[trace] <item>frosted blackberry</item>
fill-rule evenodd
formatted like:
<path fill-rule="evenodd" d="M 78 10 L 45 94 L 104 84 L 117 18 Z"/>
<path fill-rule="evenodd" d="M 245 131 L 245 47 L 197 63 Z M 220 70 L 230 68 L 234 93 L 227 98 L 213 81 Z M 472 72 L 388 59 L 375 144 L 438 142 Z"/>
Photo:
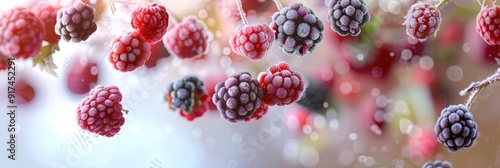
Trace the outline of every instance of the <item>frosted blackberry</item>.
<path fill-rule="evenodd" d="M 446 161 L 437 160 L 433 162 L 429 161 L 423 164 L 422 168 L 453 168 L 452 164 Z"/>
<path fill-rule="evenodd" d="M 62 39 L 69 42 L 70 41 L 76 43 L 87 40 L 91 34 L 92 34 L 97 30 L 97 26 L 94 20 L 94 8 L 91 6 L 80 1 L 75 1 L 72 5 L 64 8 L 59 9 L 57 13 L 57 19 L 55 27 L 55 33 L 61 36 Z"/>
<path fill-rule="evenodd" d="M 326 88 L 313 80 L 307 80 L 307 87 L 298 102 L 296 103 L 307 109 L 310 111 L 319 113 L 324 114 L 328 108 L 325 104 L 325 103 L 329 103 L 330 98 L 330 94 L 329 96 L 330 91 Z"/>
<path fill-rule="evenodd" d="M 206 93 L 203 82 L 198 78 L 196 76 L 192 76 L 188 75 L 179 80 L 173 82 L 168 85 L 166 97 L 167 103 L 170 109 L 175 110 L 182 110 L 183 113 L 188 114 L 192 111 L 194 107 L 198 107 L 201 103 L 200 97 L 207 94 Z"/>
<path fill-rule="evenodd" d="M 241 73 L 233 75 L 226 80 L 217 84 L 215 88 L 217 92 L 213 95 L 212 100 L 221 114 L 221 116 L 228 121 L 234 123 L 244 121 L 251 117 L 255 111 L 261 107 L 263 92 L 257 80 L 253 79 L 249 72 L 241 72 Z"/>
<path fill-rule="evenodd" d="M 294 54 L 301 56 L 305 55 L 312 52 L 315 48 L 317 43 L 321 41 L 323 37 L 322 32 L 324 29 L 324 25 L 322 21 L 314 15 L 314 12 L 309 8 L 297 2 L 293 2 L 287 7 L 283 8 L 279 11 L 274 13 L 272 17 L 272 21 L 270 24 L 270 26 L 273 30 L 275 34 L 275 40 L 279 45 L 285 53 Z"/>
<path fill-rule="evenodd" d="M 329 0 L 328 5 L 328 16 L 327 18 L 330 23 L 331 21 L 331 26 L 332 30 L 336 31 L 339 35 L 343 36 L 350 35 L 355 36 L 359 35 L 361 31 L 361 27 L 365 25 L 370 19 L 370 16 L 367 10 L 366 3 L 364 0 Z"/>
<path fill-rule="evenodd" d="M 472 114 L 466 106 L 461 104 L 459 105 L 451 105 L 443 110 L 440 117 L 439 117 L 435 126 L 434 130 L 438 138 L 438 141 L 444 145 L 450 152 L 455 152 L 460 149 L 465 148 L 471 147 L 478 135 L 477 129 L 477 125 L 473 118 Z"/>

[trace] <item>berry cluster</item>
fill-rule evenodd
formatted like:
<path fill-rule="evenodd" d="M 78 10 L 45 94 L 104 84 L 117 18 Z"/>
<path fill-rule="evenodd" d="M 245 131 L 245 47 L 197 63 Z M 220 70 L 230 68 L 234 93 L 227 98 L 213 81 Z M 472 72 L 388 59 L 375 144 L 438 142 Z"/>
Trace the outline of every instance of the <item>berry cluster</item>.
<path fill-rule="evenodd" d="M 121 127 L 125 121 L 122 111 L 127 111 L 122 109 L 121 101 L 122 99 L 122 95 L 117 86 L 113 86 L 105 87 L 101 85 L 97 86 L 89 92 L 89 96 L 86 97 L 82 100 L 77 109 L 77 113 L 76 117 L 78 124 L 83 130 L 103 136 L 112 137 L 120 131 Z"/>
<path fill-rule="evenodd" d="M 283 8 L 279 11 L 274 13 L 272 17 L 272 21 L 270 25 L 275 34 L 275 40 L 279 45 L 285 53 L 293 54 L 292 53 L 302 56 L 312 52 L 315 48 L 317 43 L 321 41 L 323 37 L 322 32 L 324 29 L 324 24 L 320 19 L 316 17 L 313 11 L 309 8 L 298 2 L 294 2 Z"/>
<path fill-rule="evenodd" d="M 282 106 L 291 104 L 299 100 L 305 90 L 306 86 L 301 74 L 297 72 L 292 71 L 289 66 L 286 62 L 280 62 L 268 68 L 269 74 L 262 72 L 259 74 L 258 79 L 264 93 L 263 102 L 268 105 L 275 105 Z"/>
<path fill-rule="evenodd" d="M 477 31 L 487 44 L 492 45 L 500 45 L 500 22 L 498 21 L 500 18 L 500 7 L 495 5 L 491 7 L 483 7 L 479 13 L 478 13 L 476 21 L 476 29 Z"/>
<path fill-rule="evenodd" d="M 186 18 L 179 24 L 169 31 L 166 34 L 163 38 L 164 45 L 170 52 L 176 55 L 180 58 L 193 58 L 198 57 L 208 52 L 209 44 L 211 40 L 209 37 L 209 33 L 204 24 L 193 16 L 191 16 Z"/>
<path fill-rule="evenodd" d="M 167 102 L 168 107 L 173 110 L 177 110 L 180 115 L 191 121 L 195 118 L 200 117 L 208 111 L 208 102 L 209 98 L 206 91 L 204 87 L 204 83 L 200 79 L 195 76 L 190 76 L 188 75 L 177 81 L 170 83 L 167 88 L 167 92 L 165 97 Z"/>
<path fill-rule="evenodd" d="M 239 55 L 241 55 L 253 60 L 257 60 L 261 59 L 266 55 L 274 40 L 274 33 L 268 25 L 264 24 L 258 24 L 256 25 L 249 25 L 237 28 L 235 35 L 231 37 L 229 43 L 232 51 Z"/>
<path fill-rule="evenodd" d="M 475 122 L 472 114 L 466 106 L 461 104 L 459 105 L 451 105 L 443 110 L 440 117 L 437 120 L 434 130 L 439 142 L 443 144 L 450 152 L 455 152 L 460 149 L 465 148 L 471 147 L 478 135 L 476 122 Z"/>
<path fill-rule="evenodd" d="M 452 164 L 446 161 L 437 160 L 433 162 L 429 161 L 423 164 L 422 168 L 453 168 Z"/>
<path fill-rule="evenodd" d="M 156 4 L 157 3 L 153 3 L 146 7 L 140 7 L 135 10 L 132 14 L 132 18 L 131 22 L 132 28 L 139 32 L 145 38 L 147 42 L 151 43 L 155 43 L 159 41 L 167 31 L 168 24 L 169 20 L 169 15 L 166 10 L 164 6 Z"/>
<path fill-rule="evenodd" d="M 114 68 L 122 72 L 127 72 L 132 71 L 144 65 L 145 62 L 149 59 L 151 52 L 150 53 L 151 48 L 150 44 L 146 41 L 144 37 L 137 32 L 133 31 L 120 36 L 114 40 L 111 44 L 111 51 L 108 57 L 109 60 L 112 64 Z"/>
<path fill-rule="evenodd" d="M 425 2 L 419 2 L 412 5 L 405 18 L 406 19 L 404 23 L 406 27 L 407 34 L 413 38 L 421 41 L 425 41 L 428 37 L 435 34 L 438 30 L 442 19 L 440 11 L 433 5 L 429 3 Z"/>
<path fill-rule="evenodd" d="M 361 27 L 365 25 L 370 19 L 370 16 L 367 10 L 366 3 L 364 0 L 329 0 L 328 7 L 328 21 L 331 22 L 331 26 L 332 30 L 336 31 L 339 35 L 343 36 L 350 35 L 357 36 L 361 31 Z"/>
<path fill-rule="evenodd" d="M 97 26 L 94 20 L 94 8 L 87 4 L 80 1 L 75 1 L 72 5 L 64 8 L 59 9 L 57 13 L 57 21 L 55 27 L 55 33 L 61 36 L 62 39 L 69 42 L 70 41 L 76 43 L 87 40 L 91 34 L 92 34 L 97 30 Z"/>

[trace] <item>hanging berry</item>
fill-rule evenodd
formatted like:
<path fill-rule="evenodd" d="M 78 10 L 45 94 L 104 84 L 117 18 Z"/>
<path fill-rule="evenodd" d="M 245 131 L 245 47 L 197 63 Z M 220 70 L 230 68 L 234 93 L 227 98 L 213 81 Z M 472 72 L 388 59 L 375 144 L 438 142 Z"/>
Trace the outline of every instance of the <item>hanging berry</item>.
<path fill-rule="evenodd" d="M 42 20 L 45 26 L 46 33 L 44 39 L 46 41 L 50 43 L 54 43 L 60 40 L 60 36 L 55 33 L 55 27 L 57 19 L 57 11 L 61 8 L 59 7 L 51 6 L 51 5 L 47 3 L 43 3 L 34 8 L 34 14 L 40 19 Z"/>
<path fill-rule="evenodd" d="M 152 3 L 147 7 L 140 7 L 135 10 L 132 14 L 132 18 L 131 22 L 132 28 L 136 29 L 146 40 L 147 42 L 151 43 L 155 43 L 161 40 L 161 39 L 167 31 L 169 20 L 169 15 L 167 12 L 165 7 L 156 3 Z"/>
<path fill-rule="evenodd" d="M 301 74 L 290 69 L 289 65 L 285 62 L 282 61 L 268 68 L 269 73 L 261 72 L 258 77 L 259 83 L 263 90 L 264 95 L 263 102 L 268 105 L 273 105 L 282 106 L 291 104 L 299 100 L 306 89 L 306 85 L 303 79 Z"/>
<path fill-rule="evenodd" d="M 435 126 L 434 130 L 438 138 L 438 141 L 444 145 L 450 152 L 455 152 L 461 149 L 471 147 L 478 135 L 476 122 L 475 122 L 472 114 L 469 110 L 465 105 L 459 104 L 461 105 L 451 105 L 443 110 L 440 117 L 439 117 Z"/>
<path fill-rule="evenodd" d="M 500 22 L 497 21 L 500 19 L 500 7 L 495 5 L 491 6 L 493 7 L 483 7 L 479 13 L 478 14 L 476 20 L 476 30 L 481 36 L 488 45 L 500 45 L 500 27 L 499 29 L 500 23 Z"/>
<path fill-rule="evenodd" d="M 97 30 L 97 26 L 94 20 L 94 10 L 91 6 L 80 1 L 76 1 L 70 6 L 63 8 L 59 9 L 57 13 L 57 20 L 55 28 L 55 33 L 61 36 L 62 39 L 68 42 L 78 43 L 82 41 L 86 41 L 92 33 L 93 34 Z"/>
<path fill-rule="evenodd" d="M 110 47 L 111 51 L 108 57 L 108 59 L 112 64 L 115 69 L 123 72 L 127 72 L 132 71 L 144 65 L 149 58 L 151 53 L 151 47 L 149 43 L 145 39 L 142 35 L 135 31 L 132 31 L 118 37 L 112 42 Z"/>
<path fill-rule="evenodd" d="M 163 39 L 164 44 L 167 49 L 172 53 L 179 57 L 184 59 L 189 58 L 193 58 L 198 57 L 208 52 L 209 44 L 211 40 L 209 37 L 209 33 L 204 24 L 193 16 L 189 16 L 171 30 L 167 32 Z"/>
<path fill-rule="evenodd" d="M 329 0 L 328 5 L 328 16 L 327 18 L 330 23 L 331 21 L 331 28 L 341 36 L 345 36 L 350 35 L 355 36 L 359 35 L 361 31 L 361 27 L 365 25 L 370 19 L 370 15 L 367 10 L 366 3 L 364 0 Z"/>
<path fill-rule="evenodd" d="M 200 117 L 208 111 L 208 102 L 209 98 L 205 89 L 204 84 L 198 77 L 189 75 L 183 77 L 179 80 L 173 82 L 169 84 L 167 88 L 167 92 L 165 97 L 168 107 L 173 110 L 177 110 L 180 115 L 184 117 L 189 121 L 191 121 L 196 118 Z"/>
<path fill-rule="evenodd" d="M 429 37 L 432 35 L 435 35 L 439 28 L 442 19 L 440 11 L 433 5 L 429 3 L 425 2 L 419 2 L 412 5 L 405 18 L 407 20 L 402 24 L 406 25 L 406 30 L 407 34 L 413 38 L 421 41 L 425 41 Z"/>

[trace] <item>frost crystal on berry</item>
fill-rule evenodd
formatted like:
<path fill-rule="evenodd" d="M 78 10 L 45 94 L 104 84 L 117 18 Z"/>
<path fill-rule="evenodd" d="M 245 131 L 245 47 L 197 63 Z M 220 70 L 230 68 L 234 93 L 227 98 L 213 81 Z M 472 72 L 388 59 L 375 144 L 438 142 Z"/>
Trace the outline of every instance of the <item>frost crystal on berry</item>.
<path fill-rule="evenodd" d="M 264 94 L 263 101 L 268 105 L 275 105 L 282 106 L 291 104 L 299 100 L 305 90 L 306 86 L 301 74 L 297 72 L 291 70 L 289 66 L 286 62 L 280 62 L 277 64 L 272 66 L 268 68 L 269 74 L 261 72 L 258 78 L 261 88 L 262 87 Z"/>
<path fill-rule="evenodd" d="M 425 2 L 419 2 L 412 5 L 405 18 L 405 22 L 403 23 L 406 27 L 407 34 L 413 38 L 421 41 L 425 41 L 429 36 L 434 35 L 438 31 L 442 18 L 439 10 L 437 10 L 435 6 L 429 3 Z"/>
<path fill-rule="evenodd" d="M 280 11 L 274 13 L 272 17 L 272 21 L 270 25 L 275 34 L 275 40 L 279 45 L 285 53 L 293 54 L 292 53 L 302 56 L 312 52 L 315 48 L 317 43 L 321 41 L 323 37 L 322 32 L 324 29 L 324 25 L 322 21 L 314 15 L 314 12 L 309 8 L 298 2 L 293 2 L 287 7 L 282 8 Z"/>
<path fill-rule="evenodd" d="M 97 30 L 97 26 L 94 20 L 94 10 L 91 6 L 80 1 L 75 1 L 72 6 L 65 7 L 60 9 L 57 13 L 57 20 L 55 28 L 55 33 L 61 36 L 62 39 L 69 42 L 70 41 L 76 43 L 87 40 L 91 34 L 92 34 Z"/>
<path fill-rule="evenodd" d="M 209 98 L 206 91 L 204 87 L 204 83 L 199 78 L 195 76 L 187 75 L 181 79 L 168 84 L 167 90 L 166 97 L 167 104 L 171 110 L 177 110 L 181 115 L 185 117 L 190 121 L 197 117 L 200 117 L 208 111 L 208 102 Z"/>
<path fill-rule="evenodd" d="M 76 117 L 78 124 L 83 130 L 103 136 L 112 137 L 120 131 L 121 127 L 125 121 L 122 111 L 122 104 L 121 106 L 122 95 L 119 90 L 116 86 L 112 86 L 106 87 L 100 85 L 97 86 L 89 92 L 89 96 L 85 97 L 79 105 L 77 109 L 77 113 Z"/>
<path fill-rule="evenodd" d="M 150 44 L 146 41 L 142 35 L 135 31 L 133 31 L 125 34 L 116 38 L 111 44 L 111 51 L 109 55 L 109 59 L 108 60 L 112 63 L 114 68 L 122 72 L 127 72 L 132 71 L 144 65 L 149 58 L 151 53 L 151 48 Z"/>
<path fill-rule="evenodd" d="M 159 41 L 167 31 L 169 16 L 164 6 L 155 3 L 151 3 L 148 7 L 140 7 L 133 12 L 132 15 L 131 26 L 135 29 L 150 43 L 155 43 Z"/>
<path fill-rule="evenodd" d="M 452 164 L 446 161 L 437 160 L 433 162 L 429 161 L 423 164 L 422 168 L 453 168 Z"/>
<path fill-rule="evenodd" d="M 274 33 L 268 25 L 264 24 L 258 24 L 256 25 L 249 25 L 237 28 L 235 35 L 231 37 L 229 43 L 232 51 L 239 55 L 247 57 L 253 60 L 258 60 L 263 58 L 267 53 L 274 40 Z"/>
<path fill-rule="evenodd" d="M 191 16 L 186 18 L 179 24 L 171 30 L 167 32 L 163 39 L 164 44 L 167 49 L 179 57 L 184 59 L 187 58 L 192 58 L 200 56 L 208 52 L 209 43 L 211 40 L 209 37 L 209 33 L 204 24 L 193 16 Z"/>
<path fill-rule="evenodd" d="M 366 3 L 364 0 L 329 0 L 328 7 L 328 16 L 327 18 L 330 23 L 331 21 L 331 26 L 332 30 L 336 31 L 339 35 L 343 36 L 350 35 L 357 36 L 361 31 L 361 27 L 365 25 L 370 19 L 370 16 L 367 10 Z"/>
<path fill-rule="evenodd" d="M 5 56 L 19 58 L 27 58 L 32 57 L 36 55 L 40 52 L 42 42 L 46 32 L 45 27 L 43 22 L 32 13 L 26 9 L 21 7 L 17 7 L 9 10 L 6 12 L 0 12 L 0 50 Z"/>
<path fill-rule="evenodd" d="M 486 7 L 482 8 L 480 12 L 478 14 L 476 20 L 476 30 L 485 41 L 487 44 L 492 45 L 500 45 L 500 7 L 495 5 L 491 7 Z"/>
<path fill-rule="evenodd" d="M 473 118 L 472 114 L 466 106 L 461 104 L 459 105 L 451 105 L 443 110 L 435 125 L 434 130 L 438 138 L 438 141 L 444 145 L 450 152 L 455 152 L 460 149 L 465 148 L 471 147 L 478 135 L 477 129 L 477 125 Z"/>

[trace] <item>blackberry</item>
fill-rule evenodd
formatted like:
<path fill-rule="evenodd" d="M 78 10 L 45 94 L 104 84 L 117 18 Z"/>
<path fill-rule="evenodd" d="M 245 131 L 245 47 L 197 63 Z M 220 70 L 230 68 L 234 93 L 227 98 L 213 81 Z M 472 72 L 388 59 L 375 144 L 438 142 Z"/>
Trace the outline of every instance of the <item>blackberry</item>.
<path fill-rule="evenodd" d="M 183 114 L 188 114 L 192 112 L 193 108 L 200 106 L 202 103 L 200 99 L 203 95 L 206 95 L 206 93 L 203 82 L 199 78 L 195 76 L 187 75 L 181 79 L 173 82 L 168 85 L 167 89 L 166 100 L 168 105 L 170 109 L 175 110 L 182 110 Z"/>
<path fill-rule="evenodd" d="M 328 16 L 327 18 L 330 23 L 331 21 L 331 26 L 332 30 L 336 31 L 339 35 L 344 36 L 349 35 L 355 36 L 359 35 L 361 31 L 361 27 L 365 25 L 370 19 L 370 16 L 367 10 L 366 3 L 364 0 L 329 0 L 328 7 Z"/>
<path fill-rule="evenodd" d="M 316 17 L 313 11 L 309 8 L 298 2 L 293 2 L 287 7 L 282 8 L 280 11 L 274 13 L 272 17 L 272 21 L 270 25 L 275 34 L 275 40 L 279 45 L 285 53 L 293 54 L 292 53 L 303 56 L 311 52 L 315 49 L 317 43 L 321 41 L 323 37 L 322 32 L 324 29 L 324 24 L 320 19 Z"/>
<path fill-rule="evenodd" d="M 330 91 L 326 88 L 315 81 L 313 80 L 307 80 L 307 87 L 301 97 L 296 103 L 303 107 L 312 112 L 316 112 L 322 114 L 326 113 L 327 108 L 329 107 L 324 107 L 325 103 L 330 103 Z"/>
<path fill-rule="evenodd" d="M 461 104 L 459 105 L 452 105 L 442 110 L 441 115 L 438 119 L 436 124 L 434 128 L 435 133 L 438 137 L 438 141 L 444 145 L 450 152 L 455 152 L 460 149 L 465 148 L 471 147 L 478 135 L 477 129 L 477 125 L 473 118 L 472 114 L 466 106 Z"/>
<path fill-rule="evenodd" d="M 433 162 L 429 161 L 423 164 L 422 168 L 451 168 L 453 167 L 452 164 L 446 161 L 443 161 L 437 160 Z"/>
<path fill-rule="evenodd" d="M 259 84 L 257 80 L 253 79 L 249 72 L 241 72 L 231 76 L 223 82 L 219 82 L 216 86 L 216 94 L 213 95 L 212 100 L 221 114 L 221 116 L 228 121 L 234 123 L 242 121 L 247 120 L 252 117 L 253 113 L 262 106 L 263 91 Z"/>
<path fill-rule="evenodd" d="M 58 10 L 57 15 L 57 19 L 55 27 L 55 33 L 61 36 L 62 39 L 69 42 L 70 41 L 76 43 L 87 40 L 91 34 L 92 34 L 97 30 L 97 26 L 94 20 L 94 8 L 91 6 L 80 1 L 75 1 L 72 6 L 65 7 Z"/>

